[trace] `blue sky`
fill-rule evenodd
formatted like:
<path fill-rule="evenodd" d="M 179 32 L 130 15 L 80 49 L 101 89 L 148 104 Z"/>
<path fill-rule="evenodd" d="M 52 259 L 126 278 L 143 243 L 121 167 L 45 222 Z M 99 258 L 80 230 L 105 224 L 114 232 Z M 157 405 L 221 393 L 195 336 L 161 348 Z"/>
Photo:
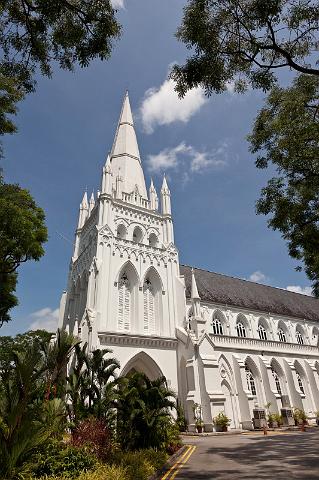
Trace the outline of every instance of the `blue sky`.
<path fill-rule="evenodd" d="M 173 35 L 181 19 L 184 0 L 115 0 L 120 7 L 118 15 L 123 27 L 123 37 L 115 44 L 112 58 L 107 62 L 93 62 L 85 71 L 79 68 L 73 73 L 56 70 L 52 79 L 39 78 L 37 90 L 22 103 L 17 118 L 19 133 L 4 140 L 5 158 L 3 164 L 6 181 L 18 183 L 29 190 L 46 213 L 49 236 L 45 256 L 38 262 L 30 262 L 20 267 L 18 293 L 20 305 L 12 313 L 13 321 L 0 329 L 1 336 L 26 331 L 31 326 L 52 325 L 55 321 L 61 293 L 65 287 L 79 205 L 86 186 L 89 192 L 99 189 L 101 170 L 107 152 L 111 147 L 124 92 L 128 88 L 147 182 L 152 174 L 156 187 L 160 187 L 163 171 L 167 173 L 171 190 L 176 244 L 180 251 L 180 262 L 226 274 L 259 281 L 283 288 L 294 286 L 297 291 L 310 285 L 305 275 L 294 270 L 296 264 L 288 256 L 285 244 L 279 234 L 268 230 L 265 217 L 256 216 L 254 204 L 270 173 L 256 170 L 245 138 L 250 131 L 253 120 L 263 101 L 263 93 L 253 91 L 241 96 L 231 92 L 206 99 L 200 90 L 194 91 L 182 102 L 177 100 L 167 76 L 171 63 L 184 61 L 188 51 Z"/>

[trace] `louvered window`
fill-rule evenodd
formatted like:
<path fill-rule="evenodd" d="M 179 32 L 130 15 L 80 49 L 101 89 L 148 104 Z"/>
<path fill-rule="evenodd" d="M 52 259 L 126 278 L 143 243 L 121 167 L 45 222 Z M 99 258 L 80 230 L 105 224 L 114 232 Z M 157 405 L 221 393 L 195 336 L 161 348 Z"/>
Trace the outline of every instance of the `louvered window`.
<path fill-rule="evenodd" d="M 131 303 L 131 293 L 129 281 L 127 275 L 124 273 L 121 278 L 119 284 L 119 296 L 118 319 L 118 329 L 127 331 L 130 330 Z"/>
<path fill-rule="evenodd" d="M 246 337 L 246 330 L 244 325 L 240 322 L 238 322 L 236 326 L 237 336 L 240 337 Z"/>
<path fill-rule="evenodd" d="M 282 395 L 282 392 L 280 380 L 278 375 L 276 371 L 272 368 L 271 367 L 272 374 L 275 381 L 276 388 L 279 395 Z"/>
<path fill-rule="evenodd" d="M 260 324 L 258 327 L 258 331 L 259 337 L 261 340 L 267 340 L 267 333 L 265 328 Z"/>
<path fill-rule="evenodd" d="M 255 383 L 254 377 L 252 373 L 247 364 L 245 364 L 245 368 L 247 384 L 248 389 L 253 396 L 255 396 L 257 395 Z"/>
<path fill-rule="evenodd" d="M 155 299 L 154 290 L 151 281 L 147 278 L 144 283 L 143 289 L 144 309 L 144 332 L 151 333 L 155 333 L 156 326 L 155 311 Z"/>
<path fill-rule="evenodd" d="M 298 384 L 299 388 L 303 395 L 304 394 L 305 394 L 303 383 L 300 375 L 298 372 L 296 372 Z"/>
<path fill-rule="evenodd" d="M 218 318 L 214 318 L 212 322 L 212 326 L 213 334 L 216 335 L 223 335 L 223 327 L 221 322 Z"/>
<path fill-rule="evenodd" d="M 286 343 L 287 339 L 286 341 L 286 335 L 284 331 L 280 328 L 278 329 L 278 333 L 279 341 L 285 343 Z"/>
<path fill-rule="evenodd" d="M 296 332 L 296 336 L 297 342 L 301 345 L 305 344 L 304 343 L 303 337 L 300 331 L 298 329 Z"/>

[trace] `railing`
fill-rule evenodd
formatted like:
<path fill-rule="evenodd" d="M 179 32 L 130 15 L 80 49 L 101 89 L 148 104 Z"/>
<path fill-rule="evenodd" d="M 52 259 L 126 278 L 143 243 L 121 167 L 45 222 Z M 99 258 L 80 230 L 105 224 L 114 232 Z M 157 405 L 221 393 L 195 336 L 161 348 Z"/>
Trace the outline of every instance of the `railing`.
<path fill-rule="evenodd" d="M 142 206 L 143 208 L 148 209 L 150 208 L 150 204 L 149 200 L 145 199 L 141 196 L 134 193 L 128 193 L 122 192 L 122 201 L 129 203 L 131 203 L 138 206 Z"/>
<path fill-rule="evenodd" d="M 319 355 L 319 349 L 317 346 L 301 344 L 287 343 L 269 340 L 262 340 L 258 339 L 223 335 L 218 335 L 210 334 L 210 337 L 215 345 L 222 348 L 233 349 L 258 350 L 260 351 L 275 352 L 281 351 L 287 353 L 305 355 Z"/>

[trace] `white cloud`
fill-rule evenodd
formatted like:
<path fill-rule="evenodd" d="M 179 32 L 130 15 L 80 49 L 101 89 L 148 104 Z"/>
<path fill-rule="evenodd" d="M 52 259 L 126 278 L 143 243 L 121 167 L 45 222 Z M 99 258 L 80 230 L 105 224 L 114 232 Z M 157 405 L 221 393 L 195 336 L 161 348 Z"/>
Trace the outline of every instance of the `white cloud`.
<path fill-rule="evenodd" d="M 146 91 L 140 109 L 140 115 L 144 128 L 147 133 L 152 133 L 157 125 L 168 125 L 176 121 L 187 123 L 192 116 L 199 111 L 199 109 L 208 101 L 205 97 L 203 89 L 199 88 L 195 88 L 187 92 L 184 98 L 180 99 L 176 91 L 174 90 L 175 84 L 172 79 L 168 79 L 158 88 L 152 88 Z"/>
<path fill-rule="evenodd" d="M 268 280 L 267 276 L 260 271 L 255 271 L 249 276 L 248 280 L 257 283 L 263 283 L 267 281 Z"/>
<path fill-rule="evenodd" d="M 292 292 L 301 294 L 309 296 L 312 296 L 312 288 L 308 286 L 304 287 L 294 285 L 292 286 L 287 286 L 286 289 L 287 290 Z"/>
<path fill-rule="evenodd" d="M 125 8 L 124 1 L 125 0 L 111 0 L 111 5 L 112 3 L 113 8 Z"/>
<path fill-rule="evenodd" d="M 50 307 L 46 307 L 42 309 L 32 313 L 29 317 L 34 321 L 30 324 L 29 329 L 32 330 L 43 329 L 53 333 L 57 330 L 59 314 L 59 309 L 52 310 Z"/>
<path fill-rule="evenodd" d="M 227 154 L 228 146 L 226 142 L 217 148 L 210 151 L 197 151 L 194 147 L 183 142 L 171 149 L 168 148 L 163 150 L 157 154 L 148 156 L 147 162 L 148 168 L 151 173 L 158 173 L 172 169 L 177 170 L 182 168 L 184 183 L 190 178 L 190 173 L 202 173 L 208 169 L 222 167 L 227 164 Z"/>

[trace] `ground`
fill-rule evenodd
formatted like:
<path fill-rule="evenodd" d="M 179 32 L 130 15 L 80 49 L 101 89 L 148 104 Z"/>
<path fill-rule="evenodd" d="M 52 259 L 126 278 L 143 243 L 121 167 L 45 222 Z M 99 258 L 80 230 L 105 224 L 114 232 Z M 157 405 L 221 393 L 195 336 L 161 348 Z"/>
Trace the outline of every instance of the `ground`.
<path fill-rule="evenodd" d="M 196 446 L 195 450 L 191 448 L 185 457 L 186 463 L 175 468 L 165 479 L 173 478 L 177 480 L 190 479 L 194 480 L 215 479 L 220 480 L 261 479 L 270 479 L 274 480 L 281 479 L 302 479 L 306 480 L 319 479 L 319 428 L 314 428 L 304 432 L 270 433 L 266 436 L 259 432 L 249 434 L 202 437 L 185 437 L 184 444 Z"/>

